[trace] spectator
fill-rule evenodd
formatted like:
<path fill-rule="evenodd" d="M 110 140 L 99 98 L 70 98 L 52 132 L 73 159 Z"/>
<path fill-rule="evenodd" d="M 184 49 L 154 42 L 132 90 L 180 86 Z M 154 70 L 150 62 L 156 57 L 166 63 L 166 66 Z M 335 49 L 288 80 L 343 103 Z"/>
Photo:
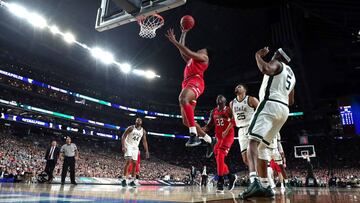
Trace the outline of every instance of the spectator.
<path fill-rule="evenodd" d="M 46 151 L 45 156 L 46 163 L 45 172 L 47 173 L 48 177 L 48 182 L 51 183 L 53 179 L 53 172 L 54 170 L 59 156 L 60 150 L 57 146 L 57 142 L 52 140 L 51 145 Z"/>

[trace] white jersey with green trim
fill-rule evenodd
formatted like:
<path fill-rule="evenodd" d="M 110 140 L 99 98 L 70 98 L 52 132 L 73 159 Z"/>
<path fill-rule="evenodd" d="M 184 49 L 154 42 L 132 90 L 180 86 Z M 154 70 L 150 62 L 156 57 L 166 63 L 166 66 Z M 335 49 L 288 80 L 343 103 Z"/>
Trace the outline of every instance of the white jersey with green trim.
<path fill-rule="evenodd" d="M 290 93 L 293 89 L 295 85 L 296 81 L 295 76 L 291 68 L 287 65 L 281 62 L 280 63 L 282 66 L 282 70 L 281 72 L 277 74 L 272 76 L 266 75 L 264 75 L 261 87 L 259 93 L 260 102 L 264 100 L 274 100 L 285 104 L 288 105 L 289 101 L 288 97 Z"/>
<path fill-rule="evenodd" d="M 254 108 L 252 108 L 249 104 L 249 96 L 245 96 L 245 97 L 242 101 L 238 101 L 237 97 L 233 100 L 232 105 L 232 112 L 235 120 L 236 126 L 237 127 L 244 127 L 249 125 L 250 123 L 251 118 L 254 112 Z"/>
<path fill-rule="evenodd" d="M 138 130 L 135 126 L 131 126 L 133 127 L 133 129 L 127 136 L 125 140 L 125 144 L 129 147 L 138 147 L 143 135 L 144 135 L 144 129 L 142 127 L 139 129 Z"/>

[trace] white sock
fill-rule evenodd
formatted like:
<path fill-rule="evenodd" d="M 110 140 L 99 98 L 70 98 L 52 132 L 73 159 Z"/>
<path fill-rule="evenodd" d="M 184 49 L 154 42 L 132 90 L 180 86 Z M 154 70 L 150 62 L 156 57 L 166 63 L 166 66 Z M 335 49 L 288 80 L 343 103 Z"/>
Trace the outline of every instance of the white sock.
<path fill-rule="evenodd" d="M 197 135 L 197 131 L 195 126 L 191 127 L 189 127 L 189 132 L 194 134 Z"/>
<path fill-rule="evenodd" d="M 203 138 L 204 141 L 211 144 L 212 140 L 212 139 L 207 133 Z"/>
<path fill-rule="evenodd" d="M 285 183 L 281 182 L 281 188 L 284 188 L 284 184 Z"/>
<path fill-rule="evenodd" d="M 251 172 L 249 173 L 250 183 L 252 183 L 256 180 L 254 179 L 257 179 L 257 173 L 255 172 Z"/>
<path fill-rule="evenodd" d="M 269 186 L 268 178 L 260 178 L 260 182 L 263 187 L 266 188 Z"/>

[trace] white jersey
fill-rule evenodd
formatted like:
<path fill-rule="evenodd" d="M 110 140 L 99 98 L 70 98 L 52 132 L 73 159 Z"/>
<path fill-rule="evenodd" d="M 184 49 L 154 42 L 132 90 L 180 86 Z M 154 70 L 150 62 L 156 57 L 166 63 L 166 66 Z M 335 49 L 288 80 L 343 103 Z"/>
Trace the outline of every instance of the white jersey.
<path fill-rule="evenodd" d="M 140 142 L 144 134 L 144 129 L 142 127 L 139 129 L 137 129 L 134 125 L 133 128 L 132 132 L 129 133 L 126 138 L 125 141 L 126 146 L 129 147 L 138 148 Z"/>
<path fill-rule="evenodd" d="M 289 101 L 288 97 L 290 93 L 293 89 L 295 85 L 296 81 L 295 76 L 291 68 L 287 65 L 281 62 L 282 67 L 283 67 L 281 72 L 276 75 L 271 76 L 267 75 L 264 75 L 261 87 L 259 93 L 259 95 L 260 101 L 269 100 L 271 100 L 283 103 L 287 105 L 288 105 Z"/>
<path fill-rule="evenodd" d="M 244 127 L 249 125 L 250 123 L 251 118 L 254 112 L 254 108 L 249 105 L 249 96 L 245 96 L 245 97 L 242 101 L 238 101 L 237 97 L 233 100 L 232 105 L 232 110 L 236 125 L 236 127 Z"/>

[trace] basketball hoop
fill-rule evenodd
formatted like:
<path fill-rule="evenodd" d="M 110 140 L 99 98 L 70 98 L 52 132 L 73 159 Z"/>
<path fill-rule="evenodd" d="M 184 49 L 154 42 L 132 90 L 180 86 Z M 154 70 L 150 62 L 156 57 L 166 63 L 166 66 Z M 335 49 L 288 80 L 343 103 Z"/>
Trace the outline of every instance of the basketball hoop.
<path fill-rule="evenodd" d="M 150 39 L 155 37 L 156 35 L 156 30 L 163 26 L 164 24 L 164 18 L 158 14 L 152 14 L 152 15 L 139 19 L 138 22 L 140 26 L 140 30 L 139 35 L 144 38 L 148 38 Z"/>
<path fill-rule="evenodd" d="M 310 157 L 306 154 L 307 155 L 302 155 L 302 158 L 306 160 Z"/>

